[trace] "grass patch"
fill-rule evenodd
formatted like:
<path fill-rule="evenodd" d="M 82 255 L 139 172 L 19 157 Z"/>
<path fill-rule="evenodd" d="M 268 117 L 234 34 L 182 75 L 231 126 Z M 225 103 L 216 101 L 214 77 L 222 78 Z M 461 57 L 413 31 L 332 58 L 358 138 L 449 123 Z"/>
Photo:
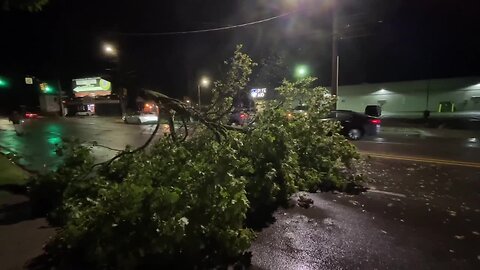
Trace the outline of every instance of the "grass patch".
<path fill-rule="evenodd" d="M 27 173 L 8 159 L 4 156 L 0 154 L 0 187 L 4 185 L 25 185 L 28 179 L 28 173 Z"/>

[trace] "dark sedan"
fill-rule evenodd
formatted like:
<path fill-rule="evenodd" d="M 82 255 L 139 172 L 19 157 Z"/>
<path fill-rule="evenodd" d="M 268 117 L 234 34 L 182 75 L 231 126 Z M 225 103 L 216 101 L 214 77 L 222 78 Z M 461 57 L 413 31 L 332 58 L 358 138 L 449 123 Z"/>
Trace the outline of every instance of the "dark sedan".
<path fill-rule="evenodd" d="M 243 109 L 235 109 L 231 114 L 229 118 L 229 124 L 232 125 L 244 126 L 250 124 L 253 120 L 255 113 L 253 110 Z"/>
<path fill-rule="evenodd" d="M 352 140 L 358 140 L 365 136 L 373 136 L 377 135 L 380 129 L 381 121 L 380 119 L 363 114 L 351 111 L 345 110 L 337 110 L 331 112 L 327 118 L 332 119 L 339 121 L 341 123 L 342 129 L 341 133 L 347 137 Z"/>

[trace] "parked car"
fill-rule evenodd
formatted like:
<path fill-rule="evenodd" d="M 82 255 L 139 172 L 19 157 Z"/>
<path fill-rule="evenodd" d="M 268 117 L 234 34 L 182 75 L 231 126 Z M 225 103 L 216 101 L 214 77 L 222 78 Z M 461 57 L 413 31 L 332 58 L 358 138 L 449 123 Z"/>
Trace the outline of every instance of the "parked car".
<path fill-rule="evenodd" d="M 355 112 L 347 110 L 336 110 L 329 113 L 328 119 L 333 119 L 338 121 L 342 124 L 342 129 L 341 133 L 351 140 L 358 140 L 365 136 L 373 136 L 377 135 L 380 130 L 381 120 L 378 118 Z"/>
<path fill-rule="evenodd" d="M 24 105 L 23 104 L 20 108 L 19 112 L 22 116 L 22 118 L 26 120 L 35 119 L 39 118 L 39 114 L 40 108 L 38 107 L 32 107 L 30 106 L 28 107 Z"/>
<path fill-rule="evenodd" d="M 235 109 L 231 114 L 229 118 L 229 124 L 231 125 L 235 125 L 244 126 L 249 124 L 253 121 L 255 114 L 256 113 L 252 110 L 242 109 Z"/>
<path fill-rule="evenodd" d="M 74 115 L 79 116 L 90 116 L 94 115 L 94 113 L 90 111 L 79 111 Z"/>
<path fill-rule="evenodd" d="M 341 134 L 352 140 L 358 140 L 365 136 L 373 136 L 377 135 L 380 129 L 381 121 L 379 118 L 360 113 L 355 112 L 347 110 L 333 110 L 326 118 L 326 120 L 335 120 L 340 122 L 342 127 Z M 304 105 L 301 105 L 294 108 L 291 112 L 287 114 L 287 119 L 292 119 L 298 116 L 307 116 L 308 106 Z"/>
<path fill-rule="evenodd" d="M 365 108 L 365 113 L 366 115 L 376 117 L 380 117 L 382 113 L 382 109 L 381 106 L 377 105 L 367 105 Z"/>
<path fill-rule="evenodd" d="M 158 119 L 158 117 L 156 114 L 152 113 L 147 113 L 149 114 L 143 113 L 136 113 L 134 114 L 125 116 L 124 121 L 125 123 L 132 124 L 140 124 L 153 123 L 157 123 Z"/>
<path fill-rule="evenodd" d="M 295 118 L 296 115 L 307 115 L 308 107 L 307 105 L 300 105 L 296 107 L 293 110 L 287 114 L 287 118 L 290 120 L 294 118 Z"/>
<path fill-rule="evenodd" d="M 25 115 L 25 119 L 37 119 L 39 117 L 38 114 L 29 112 L 26 112 Z"/>

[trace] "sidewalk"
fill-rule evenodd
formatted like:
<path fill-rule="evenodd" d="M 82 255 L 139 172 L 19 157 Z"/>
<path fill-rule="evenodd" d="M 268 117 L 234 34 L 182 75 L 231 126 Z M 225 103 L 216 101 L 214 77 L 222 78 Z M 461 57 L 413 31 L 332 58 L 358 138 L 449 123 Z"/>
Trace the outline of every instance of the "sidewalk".
<path fill-rule="evenodd" d="M 44 218 L 32 218 L 28 197 L 24 195 L 25 191 L 24 187 L 28 174 L 14 164 L 0 153 L 0 244 L 0 255 L 1 269 L 24 269 L 25 263 L 38 256 L 43 254 L 43 246 L 55 233 L 55 229 L 50 227 Z"/>
<path fill-rule="evenodd" d="M 28 174 L 20 168 L 18 167 L 11 161 L 4 156 L 0 154 L 0 173 L 1 171 L 0 180 L 0 188 L 5 185 L 21 185 L 25 184 Z"/>
<path fill-rule="evenodd" d="M 7 130 L 13 130 L 13 126 L 11 122 L 9 122 L 8 118 L 0 117 L 0 131 Z"/>

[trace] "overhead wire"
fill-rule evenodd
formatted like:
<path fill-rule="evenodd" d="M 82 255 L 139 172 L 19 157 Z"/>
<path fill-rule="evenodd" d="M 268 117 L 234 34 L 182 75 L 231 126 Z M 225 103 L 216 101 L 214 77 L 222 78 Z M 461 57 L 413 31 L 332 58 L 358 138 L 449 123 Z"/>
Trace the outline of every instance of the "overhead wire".
<path fill-rule="evenodd" d="M 299 11 L 300 10 L 296 10 L 289 12 L 285 13 L 275 16 L 264 19 L 259 20 L 235 25 L 226 26 L 214 28 L 204 29 L 185 31 L 163 32 L 143 32 L 137 33 L 131 32 L 121 33 L 121 35 L 128 36 L 159 36 L 178 35 L 193 34 L 213 32 L 231 30 L 251 26 L 268 22 L 282 18 L 290 15 Z"/>

